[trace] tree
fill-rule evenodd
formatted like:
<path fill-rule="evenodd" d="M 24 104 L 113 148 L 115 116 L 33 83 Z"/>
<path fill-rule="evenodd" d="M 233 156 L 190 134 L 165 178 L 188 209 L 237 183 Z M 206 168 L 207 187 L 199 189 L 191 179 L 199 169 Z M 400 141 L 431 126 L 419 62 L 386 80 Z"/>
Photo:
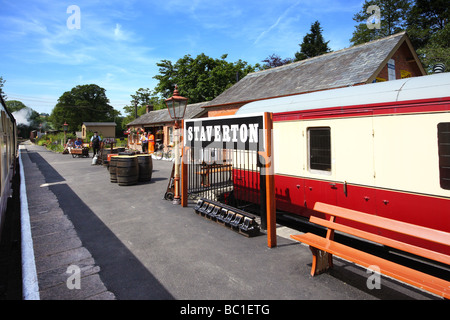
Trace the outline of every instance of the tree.
<path fill-rule="evenodd" d="M 250 72 L 253 72 L 259 68 L 259 64 L 252 66 L 241 60 L 231 63 L 226 61 L 227 55 L 222 55 L 220 59 L 213 59 L 203 53 L 194 58 L 188 54 L 181 58 L 174 64 L 168 60 L 161 60 L 157 65 L 159 68 L 159 74 L 153 77 L 159 81 L 155 88 L 155 93 L 160 95 L 164 100 L 172 95 L 176 83 L 180 94 L 188 98 L 190 103 L 209 101 L 213 99 Z"/>
<path fill-rule="evenodd" d="M 407 20 L 407 31 L 412 43 L 416 49 L 418 54 L 427 70 L 431 73 L 433 66 L 437 63 L 445 63 L 447 70 L 450 69 L 450 28 L 448 23 L 450 16 L 450 8 L 448 0 L 416 0 L 414 5 L 411 10 Z"/>
<path fill-rule="evenodd" d="M 355 14 L 353 20 L 360 23 L 354 27 L 356 28 L 350 41 L 355 45 L 364 43 L 381 38 L 406 30 L 408 13 L 411 7 L 411 0 L 365 0 L 361 11 Z M 372 11 L 367 12 L 369 7 L 375 5 L 380 9 L 380 28 L 369 29 L 367 25 L 367 20 L 375 13 Z"/>
<path fill-rule="evenodd" d="M 417 52 L 425 67 L 429 74 L 433 72 L 433 67 L 438 63 L 443 63 L 446 69 L 446 71 L 450 71 L 450 27 L 447 23 L 443 29 L 438 31 L 431 36 L 426 46 L 417 50 Z"/>
<path fill-rule="evenodd" d="M 162 109 L 166 107 L 164 101 L 157 95 L 155 91 L 148 88 L 139 88 L 135 94 L 130 95 L 132 99 L 130 105 L 128 105 L 123 108 L 126 114 L 122 121 L 124 127 L 136 118 L 135 111 L 138 117 L 144 114 L 146 110 L 147 105 L 152 105 L 154 110 Z"/>
<path fill-rule="evenodd" d="M 313 57 L 318 56 L 331 51 L 328 45 L 329 41 L 325 42 L 322 33 L 322 29 L 320 25 L 319 21 L 315 21 L 311 26 L 310 33 L 307 33 L 303 39 L 303 43 L 299 45 L 301 49 L 300 52 L 295 52 L 295 61 L 299 61 Z"/>
<path fill-rule="evenodd" d="M 261 61 L 264 63 L 263 67 L 264 69 L 268 69 L 284 65 L 293 62 L 293 59 L 289 58 L 283 59 L 279 56 L 277 54 L 273 54 Z"/>
<path fill-rule="evenodd" d="M 40 114 L 31 108 L 28 107 L 20 101 L 14 100 L 10 100 L 5 102 L 7 108 L 11 112 L 15 119 L 17 124 L 19 137 L 20 136 L 24 138 L 29 138 L 31 130 L 38 130 L 40 125 L 43 122 L 40 116 Z"/>
<path fill-rule="evenodd" d="M 410 11 L 410 12 L 407 18 L 407 32 L 411 39 L 411 41 L 416 48 L 421 48 L 426 46 L 434 34 L 443 30 L 448 22 L 450 14 L 449 1 L 447 0 L 416 0 Z"/>
<path fill-rule="evenodd" d="M 4 78 L 0 76 L 0 94 L 2 98 L 6 101 L 7 97 L 3 90 L 4 83 L 7 81 L 3 79 Z"/>
<path fill-rule="evenodd" d="M 109 100 L 106 95 L 106 90 L 94 84 L 90 84 L 88 85 L 79 85 L 62 94 L 52 112 L 49 119 L 55 129 L 62 128 L 65 121 L 69 124 L 68 131 L 76 131 L 80 130 L 83 122 L 97 122 L 114 121 L 114 118 L 121 113 L 117 111 L 109 104 Z"/>

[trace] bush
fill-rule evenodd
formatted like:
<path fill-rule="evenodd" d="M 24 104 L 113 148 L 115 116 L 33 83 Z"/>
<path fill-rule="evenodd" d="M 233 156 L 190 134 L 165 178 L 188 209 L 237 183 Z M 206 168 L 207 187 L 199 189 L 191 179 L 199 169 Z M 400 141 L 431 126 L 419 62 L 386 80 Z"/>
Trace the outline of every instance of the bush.
<path fill-rule="evenodd" d="M 37 145 L 44 146 L 48 149 L 55 152 L 62 152 L 64 149 L 63 142 L 64 144 L 64 132 L 59 132 L 61 133 L 52 134 L 48 134 L 44 135 L 39 138 L 36 139 L 35 142 Z M 72 133 L 67 133 L 66 136 L 66 141 L 69 139 L 76 139 L 76 135 Z"/>

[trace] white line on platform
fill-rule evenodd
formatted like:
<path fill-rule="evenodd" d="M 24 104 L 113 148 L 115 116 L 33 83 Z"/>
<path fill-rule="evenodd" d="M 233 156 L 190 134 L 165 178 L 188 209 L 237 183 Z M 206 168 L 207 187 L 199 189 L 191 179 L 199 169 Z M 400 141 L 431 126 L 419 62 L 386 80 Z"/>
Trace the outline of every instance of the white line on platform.
<path fill-rule="evenodd" d="M 20 183 L 20 192 L 21 214 L 21 227 L 22 271 L 22 276 L 23 280 L 22 285 L 23 292 L 22 294 L 24 300 L 40 300 L 39 289 L 36 268 L 33 245 L 31 234 L 30 218 L 28 208 L 28 203 L 26 190 L 25 177 L 22 159 L 21 156 L 21 150 L 25 148 L 23 146 L 19 146 Z"/>

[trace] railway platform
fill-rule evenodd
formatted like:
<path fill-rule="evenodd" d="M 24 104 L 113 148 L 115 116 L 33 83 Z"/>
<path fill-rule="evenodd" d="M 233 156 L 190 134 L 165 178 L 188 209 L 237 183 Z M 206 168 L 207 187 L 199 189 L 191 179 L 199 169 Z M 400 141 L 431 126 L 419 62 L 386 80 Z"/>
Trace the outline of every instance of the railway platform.
<path fill-rule="evenodd" d="M 289 238 L 289 234 L 299 234 L 291 225 L 280 222 L 277 226 L 277 248 L 268 248 L 266 234 L 248 238 L 194 214 L 194 202 L 183 208 L 163 199 L 173 163 L 154 159 L 152 181 L 130 186 L 121 186 L 111 182 L 106 167 L 91 164 L 92 158 L 77 158 L 51 152 L 40 146 L 25 143 L 20 150 L 23 163 L 39 294 L 40 300 L 189 300 L 213 300 L 257 302 L 264 300 L 295 301 L 301 300 L 434 300 L 439 298 L 394 280 L 382 276 L 379 289 L 369 285 L 369 274 L 363 269 L 349 262 L 336 258 L 334 270 L 316 277 L 310 276 L 311 254 L 309 248 Z M 80 270 L 78 279 L 74 270 Z"/>

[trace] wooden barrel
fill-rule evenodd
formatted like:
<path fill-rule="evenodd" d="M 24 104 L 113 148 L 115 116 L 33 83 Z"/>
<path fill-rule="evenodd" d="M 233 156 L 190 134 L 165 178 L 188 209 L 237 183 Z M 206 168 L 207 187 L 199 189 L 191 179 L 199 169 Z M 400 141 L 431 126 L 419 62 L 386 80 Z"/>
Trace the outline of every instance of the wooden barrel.
<path fill-rule="evenodd" d="M 102 156 L 102 162 L 103 166 L 107 166 L 109 162 L 108 161 L 108 156 L 111 152 L 110 153 L 110 149 L 103 149 Z"/>
<path fill-rule="evenodd" d="M 117 181 L 120 186 L 124 186 L 136 184 L 138 182 L 139 172 L 138 160 L 136 156 L 116 156 L 116 163 Z"/>
<path fill-rule="evenodd" d="M 153 165 L 152 164 L 152 160 L 151 155 L 147 154 L 139 154 L 138 156 L 137 154 L 139 169 L 139 176 L 138 180 L 142 182 L 147 181 L 151 181 Z"/>
<path fill-rule="evenodd" d="M 116 183 L 118 182 L 117 179 L 117 156 L 113 156 L 110 158 L 109 167 L 110 176 L 110 180 L 112 183 Z"/>
<path fill-rule="evenodd" d="M 117 153 L 120 155 L 126 155 L 128 156 L 137 154 L 136 153 L 136 151 L 134 151 L 128 150 L 130 151 L 125 151 Z"/>
<path fill-rule="evenodd" d="M 111 153 L 107 155 L 107 161 L 110 162 L 111 161 L 111 157 L 116 156 L 119 154 L 117 153 Z"/>

